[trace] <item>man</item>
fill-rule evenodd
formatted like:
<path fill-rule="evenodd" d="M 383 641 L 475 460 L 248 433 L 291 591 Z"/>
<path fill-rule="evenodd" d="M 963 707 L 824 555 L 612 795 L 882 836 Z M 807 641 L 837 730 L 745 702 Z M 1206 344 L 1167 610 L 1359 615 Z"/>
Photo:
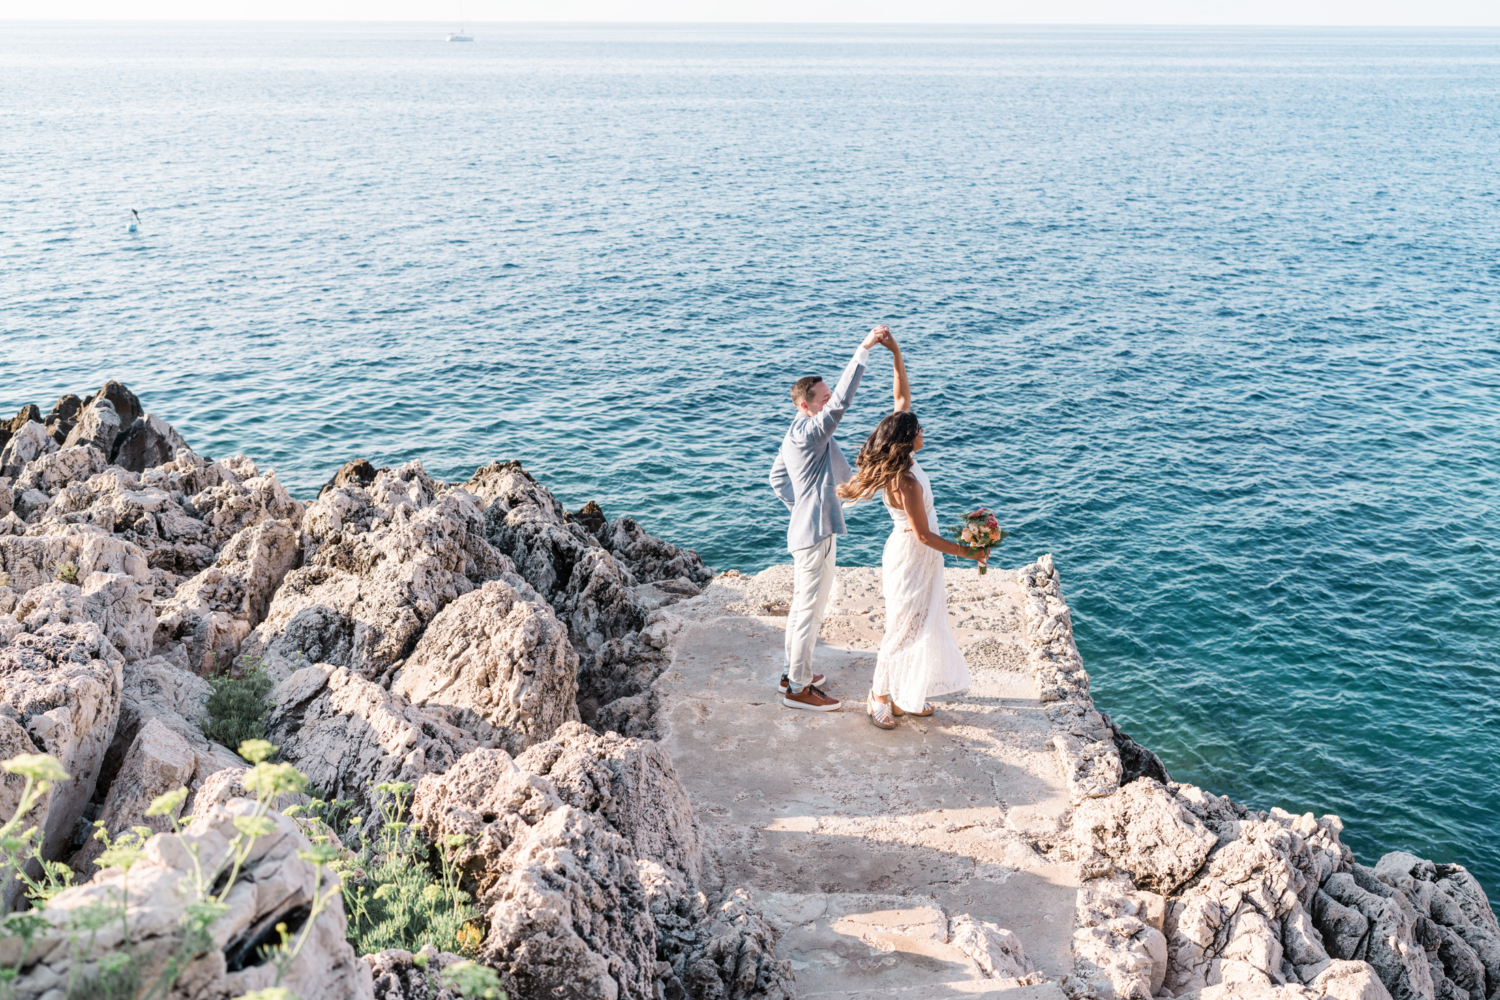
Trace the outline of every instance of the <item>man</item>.
<path fill-rule="evenodd" d="M 819 689 L 824 677 L 812 672 L 812 655 L 835 577 L 836 537 L 846 531 L 837 486 L 852 479 L 852 471 L 832 435 L 852 401 L 868 359 L 868 350 L 878 344 L 888 344 L 889 329 L 877 325 L 861 343 L 833 391 L 818 377 L 799 378 L 790 391 L 797 413 L 781 445 L 770 475 L 770 485 L 791 511 L 787 545 L 795 560 L 794 593 L 786 627 L 784 671 L 780 681 L 783 704 L 791 708 L 815 711 L 835 711 L 841 703 Z"/>

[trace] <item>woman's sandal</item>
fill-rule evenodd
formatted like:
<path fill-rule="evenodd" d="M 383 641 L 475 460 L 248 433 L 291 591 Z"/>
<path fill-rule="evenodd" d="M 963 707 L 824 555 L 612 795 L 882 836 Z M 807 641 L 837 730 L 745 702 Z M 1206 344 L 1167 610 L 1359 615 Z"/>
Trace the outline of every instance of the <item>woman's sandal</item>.
<path fill-rule="evenodd" d="M 872 693 L 867 696 L 867 713 L 872 724 L 880 728 L 888 730 L 896 728 L 897 724 L 891 713 L 892 703 L 878 701 Z"/>
<path fill-rule="evenodd" d="M 908 712 L 904 711 L 892 700 L 890 703 L 890 708 L 893 715 L 899 717 L 899 716 L 910 715 L 917 717 L 927 717 L 934 714 L 935 708 L 931 703 L 924 702 L 923 710 L 918 712 Z"/>

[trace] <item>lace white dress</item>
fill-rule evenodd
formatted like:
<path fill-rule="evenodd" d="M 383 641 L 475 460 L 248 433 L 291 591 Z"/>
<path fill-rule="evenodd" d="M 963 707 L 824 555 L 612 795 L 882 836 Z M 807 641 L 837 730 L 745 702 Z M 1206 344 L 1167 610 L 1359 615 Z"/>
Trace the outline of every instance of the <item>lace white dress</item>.
<path fill-rule="evenodd" d="M 907 514 L 885 503 L 895 525 L 884 547 L 882 570 L 886 623 L 873 683 L 874 695 L 889 695 L 904 712 L 921 712 L 927 699 L 968 689 L 972 680 L 947 618 L 943 554 L 923 544 L 910 528 Z M 910 470 L 921 486 L 929 526 L 937 527 L 930 479 L 914 460 Z"/>

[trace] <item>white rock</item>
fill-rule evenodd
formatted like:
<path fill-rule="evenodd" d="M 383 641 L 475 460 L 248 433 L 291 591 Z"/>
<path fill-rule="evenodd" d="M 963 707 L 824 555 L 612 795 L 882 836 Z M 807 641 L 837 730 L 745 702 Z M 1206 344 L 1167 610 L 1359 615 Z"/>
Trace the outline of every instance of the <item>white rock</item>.
<path fill-rule="evenodd" d="M 1139 887 L 1169 895 L 1200 870 L 1218 838 L 1159 783 L 1148 777 L 1127 784 L 1108 797 L 1085 799 L 1074 811 L 1072 827 L 1080 852 L 1089 852 L 1107 867 L 1112 864 L 1129 873 Z M 1083 864 L 1098 864 L 1085 856 Z"/>
<path fill-rule="evenodd" d="M 156 797 L 189 785 L 198 765 L 198 756 L 185 739 L 158 720 L 152 719 L 143 726 L 126 753 L 123 764 L 110 786 L 98 819 L 113 837 L 137 826 L 146 826 L 158 833 L 170 831 L 172 825 L 168 816 L 147 817 L 146 811 Z M 103 842 L 92 836 L 70 861 L 71 867 L 90 878 L 96 869 L 94 861 L 104 849 Z"/>
<path fill-rule="evenodd" d="M 15 609 L 16 617 L 33 631 L 44 624 L 95 623 L 127 661 L 137 660 L 149 654 L 156 623 L 148 591 L 133 577 L 125 574 L 94 572 L 82 578 L 82 586 L 56 582 L 43 584 L 28 591 L 19 599 Z"/>
<path fill-rule="evenodd" d="M 70 844 L 74 828 L 91 796 L 118 718 L 124 661 L 96 624 L 87 623 L 42 626 L 34 632 L 21 632 L 0 648 L 0 710 L 29 735 L 35 751 L 55 756 L 72 779 L 54 784 L 36 819 L 44 838 L 44 856 L 56 860 Z M 15 882 L 4 889 L 7 906 L 16 896 Z M 17 739 L 1 740 L 16 745 Z"/>

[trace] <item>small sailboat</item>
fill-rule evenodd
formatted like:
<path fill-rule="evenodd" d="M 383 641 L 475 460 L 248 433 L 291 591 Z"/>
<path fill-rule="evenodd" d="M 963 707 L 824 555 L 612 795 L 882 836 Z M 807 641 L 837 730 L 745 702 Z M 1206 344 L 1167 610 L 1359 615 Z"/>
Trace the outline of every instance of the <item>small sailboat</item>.
<path fill-rule="evenodd" d="M 461 26 L 459 31 L 447 34 L 447 42 L 471 42 L 475 39 L 468 32 L 465 20 L 464 20 L 462 7 L 460 4 L 460 18 Z"/>

